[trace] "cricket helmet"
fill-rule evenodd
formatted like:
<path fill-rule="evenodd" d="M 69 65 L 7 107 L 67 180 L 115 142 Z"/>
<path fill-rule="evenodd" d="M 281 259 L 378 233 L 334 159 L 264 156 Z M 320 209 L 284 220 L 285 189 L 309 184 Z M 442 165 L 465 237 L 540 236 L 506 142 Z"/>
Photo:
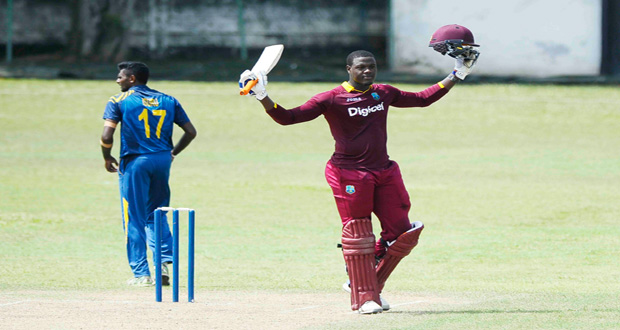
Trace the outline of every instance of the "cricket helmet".
<path fill-rule="evenodd" d="M 479 47 L 479 45 L 475 43 L 473 33 L 467 28 L 463 26 L 455 24 L 443 26 L 436 30 L 431 37 L 429 44 L 429 47 L 433 47 L 433 49 L 443 55 L 447 54 L 452 57 L 457 57 L 473 47 Z"/>

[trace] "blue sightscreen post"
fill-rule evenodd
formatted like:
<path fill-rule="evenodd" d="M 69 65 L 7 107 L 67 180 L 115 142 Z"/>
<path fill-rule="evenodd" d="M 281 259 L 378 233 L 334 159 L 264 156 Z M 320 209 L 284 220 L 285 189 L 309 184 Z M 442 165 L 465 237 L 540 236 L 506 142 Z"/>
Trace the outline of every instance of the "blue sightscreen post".
<path fill-rule="evenodd" d="M 188 243 L 188 302 L 194 302 L 194 263 L 195 233 L 195 210 L 189 210 L 188 219 L 189 224 Z"/>
<path fill-rule="evenodd" d="M 161 265 L 161 257 L 162 253 L 161 248 L 161 231 L 162 211 L 158 209 L 155 212 L 154 220 L 155 242 L 155 250 L 154 254 L 153 259 L 155 266 L 156 297 L 157 302 L 162 302 L 162 282 L 161 278 L 162 274 Z"/>
<path fill-rule="evenodd" d="M 173 293 L 172 302 L 178 302 L 179 286 L 179 238 L 180 234 L 179 229 L 179 209 L 175 209 L 173 212 Z"/>

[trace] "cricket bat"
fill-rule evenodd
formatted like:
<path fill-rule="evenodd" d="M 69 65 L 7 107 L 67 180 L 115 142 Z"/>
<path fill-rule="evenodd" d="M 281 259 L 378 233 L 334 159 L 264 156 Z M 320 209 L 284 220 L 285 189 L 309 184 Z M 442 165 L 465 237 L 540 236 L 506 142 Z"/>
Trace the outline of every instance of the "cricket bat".
<path fill-rule="evenodd" d="M 273 69 L 278 62 L 280 58 L 284 48 L 283 44 L 278 44 L 265 47 L 261 55 L 256 63 L 251 70 L 253 72 L 258 74 L 261 71 L 267 74 Z M 259 80 L 252 80 L 245 85 L 240 91 L 240 95 L 247 95 L 250 91 L 256 84 Z"/>

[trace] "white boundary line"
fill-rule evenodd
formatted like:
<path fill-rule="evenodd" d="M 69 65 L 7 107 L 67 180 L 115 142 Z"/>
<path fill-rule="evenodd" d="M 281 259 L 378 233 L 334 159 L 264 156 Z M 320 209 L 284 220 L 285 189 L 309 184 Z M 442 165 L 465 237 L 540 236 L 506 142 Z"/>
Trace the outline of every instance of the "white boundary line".
<path fill-rule="evenodd" d="M 383 312 L 388 312 L 392 310 L 393 307 L 397 307 L 401 306 L 412 305 L 422 303 L 429 302 L 431 301 L 425 300 L 419 300 L 415 301 L 407 302 L 396 304 L 390 304 L 390 310 Z M 356 314 L 359 312 L 357 311 L 353 311 L 349 313 L 352 314 Z"/>
<path fill-rule="evenodd" d="M 62 299 L 55 302 L 70 302 L 99 303 L 128 304 L 139 304 L 144 302 L 138 301 L 94 301 L 90 300 L 70 299 Z M 0 304 L 0 307 L 2 307 L 33 302 L 35 303 L 40 302 L 45 303 L 54 301 L 41 300 L 37 299 L 37 300 L 28 299 L 24 300 L 6 303 Z M 314 309 L 321 307 L 320 305 L 312 305 L 303 307 L 287 310 L 282 311 L 282 313 L 294 313 L 296 312 Z M 427 300 L 418 300 L 396 304 L 392 304 L 390 310 L 393 307 L 397 307 L 418 304 L 427 302 L 431 302 Z M 352 311 L 349 313 L 357 313 L 357 311 Z"/>
<path fill-rule="evenodd" d="M 306 310 L 315 309 L 320 307 L 320 305 L 311 305 L 311 306 L 297 308 L 290 310 L 286 310 L 282 312 L 284 313 L 291 313 Z"/>
<path fill-rule="evenodd" d="M 422 303 L 429 302 L 431 301 L 423 300 L 416 300 L 418 301 L 414 301 L 402 303 L 391 305 L 389 306 L 391 307 L 395 307 L 409 305 L 417 304 Z"/>
<path fill-rule="evenodd" d="M 102 301 L 97 300 L 77 299 L 60 299 L 56 300 L 38 299 L 28 299 L 24 300 L 6 303 L 0 303 L 0 307 L 20 304 L 31 303 L 51 303 L 55 304 L 60 303 L 88 303 L 105 304 L 109 303 L 110 304 L 141 304 L 146 303 L 142 301 L 124 300 L 100 300 Z"/>
<path fill-rule="evenodd" d="M 32 301 L 30 300 L 23 300 L 21 301 L 12 302 L 8 303 L 0 304 L 0 307 L 8 306 L 13 305 L 20 304 Z"/>

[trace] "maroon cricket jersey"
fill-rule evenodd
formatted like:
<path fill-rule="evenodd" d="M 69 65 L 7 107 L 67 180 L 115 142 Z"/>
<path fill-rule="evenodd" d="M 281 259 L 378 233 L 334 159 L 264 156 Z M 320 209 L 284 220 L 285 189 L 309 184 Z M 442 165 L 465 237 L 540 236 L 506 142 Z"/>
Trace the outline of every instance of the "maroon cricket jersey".
<path fill-rule="evenodd" d="M 363 92 L 354 89 L 347 81 L 331 90 L 316 95 L 301 106 L 288 110 L 278 105 L 274 108 L 267 111 L 273 120 L 283 125 L 287 125 L 309 121 L 323 115 L 329 124 L 332 135 L 335 141 L 335 150 L 330 161 L 336 166 L 342 168 L 369 169 L 385 169 L 389 164 L 389 157 L 387 151 L 387 134 L 386 125 L 389 106 L 400 107 L 424 107 L 436 102 L 449 91 L 436 84 L 420 92 L 405 92 L 386 84 L 373 84 L 368 90 Z"/>

